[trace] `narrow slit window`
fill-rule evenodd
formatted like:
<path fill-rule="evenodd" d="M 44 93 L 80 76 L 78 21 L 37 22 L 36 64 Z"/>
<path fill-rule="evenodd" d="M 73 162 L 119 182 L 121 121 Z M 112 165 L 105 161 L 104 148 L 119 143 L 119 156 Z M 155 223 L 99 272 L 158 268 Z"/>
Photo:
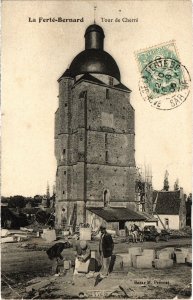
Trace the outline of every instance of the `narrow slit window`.
<path fill-rule="evenodd" d="M 107 145 L 107 134 L 105 134 L 105 148 Z"/>
<path fill-rule="evenodd" d="M 109 89 L 106 89 L 106 99 L 109 99 L 110 98 L 109 93 Z"/>
<path fill-rule="evenodd" d="M 107 164 L 108 161 L 108 151 L 105 151 L 105 160 Z"/>

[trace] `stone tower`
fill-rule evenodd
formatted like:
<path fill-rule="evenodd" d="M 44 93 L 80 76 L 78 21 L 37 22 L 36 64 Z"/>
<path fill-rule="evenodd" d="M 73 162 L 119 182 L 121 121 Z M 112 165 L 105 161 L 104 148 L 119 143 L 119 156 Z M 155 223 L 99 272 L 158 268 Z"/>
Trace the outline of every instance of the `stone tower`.
<path fill-rule="evenodd" d="M 85 34 L 85 50 L 78 54 L 73 60 L 70 66 L 58 80 L 59 86 L 59 106 L 55 115 L 55 154 L 57 161 L 56 184 L 56 220 L 59 225 L 62 207 L 66 209 L 68 223 L 72 224 L 76 218 L 77 224 L 87 221 L 89 212 L 85 209 L 89 207 L 129 207 L 135 209 L 135 143 L 134 110 L 130 103 L 130 89 L 123 85 L 120 80 L 120 71 L 113 57 L 103 50 L 104 36 L 103 28 L 95 24 L 87 28 Z"/>

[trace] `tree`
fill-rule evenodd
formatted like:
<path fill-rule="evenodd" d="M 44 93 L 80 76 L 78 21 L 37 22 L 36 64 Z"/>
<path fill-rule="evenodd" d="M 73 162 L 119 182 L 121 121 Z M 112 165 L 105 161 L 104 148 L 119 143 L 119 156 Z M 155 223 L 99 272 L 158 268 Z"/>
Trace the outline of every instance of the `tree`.
<path fill-rule="evenodd" d="M 10 199 L 11 198 L 2 196 L 1 199 L 1 203 L 8 204 L 8 203 Z"/>
<path fill-rule="evenodd" d="M 26 203 L 25 197 L 24 197 L 20 195 L 15 195 L 17 196 L 10 197 L 10 199 L 8 203 L 8 206 L 12 208 L 21 208 L 25 207 Z"/>
<path fill-rule="evenodd" d="M 179 189 L 179 179 L 177 178 L 174 184 L 174 191 L 180 190 Z"/>
<path fill-rule="evenodd" d="M 169 183 L 168 178 L 169 174 L 167 170 L 166 170 L 164 178 L 164 185 L 163 189 L 164 191 L 168 191 L 169 189 Z"/>

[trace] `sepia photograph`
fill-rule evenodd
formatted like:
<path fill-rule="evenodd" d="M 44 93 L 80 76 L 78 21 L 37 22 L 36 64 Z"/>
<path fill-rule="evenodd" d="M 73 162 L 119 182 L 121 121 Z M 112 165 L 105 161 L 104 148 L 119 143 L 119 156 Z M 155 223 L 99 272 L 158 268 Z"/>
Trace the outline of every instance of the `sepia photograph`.
<path fill-rule="evenodd" d="M 1 44 L 1 192 L 1 299 L 191 299 L 192 291 L 192 67 L 192 4 L 190 0 L 130 0 L 120 1 L 106 0 L 102 1 L 44 0 L 3 0 L 1 10 L 2 25 Z"/>

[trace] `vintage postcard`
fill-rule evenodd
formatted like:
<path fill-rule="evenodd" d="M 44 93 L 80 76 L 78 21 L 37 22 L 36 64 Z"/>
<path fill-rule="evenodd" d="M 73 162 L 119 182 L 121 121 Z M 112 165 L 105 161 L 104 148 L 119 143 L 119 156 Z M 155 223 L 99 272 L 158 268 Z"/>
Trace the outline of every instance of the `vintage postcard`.
<path fill-rule="evenodd" d="M 1 9 L 2 19 L 1 86 L 2 90 L 1 123 L 2 132 L 1 207 L 1 299 L 191 299 L 192 285 L 192 232 L 191 227 L 192 185 L 192 2 L 187 0 L 105 1 L 67 1 L 51 0 L 27 1 L 19 0 L 13 1 L 3 0 Z"/>

